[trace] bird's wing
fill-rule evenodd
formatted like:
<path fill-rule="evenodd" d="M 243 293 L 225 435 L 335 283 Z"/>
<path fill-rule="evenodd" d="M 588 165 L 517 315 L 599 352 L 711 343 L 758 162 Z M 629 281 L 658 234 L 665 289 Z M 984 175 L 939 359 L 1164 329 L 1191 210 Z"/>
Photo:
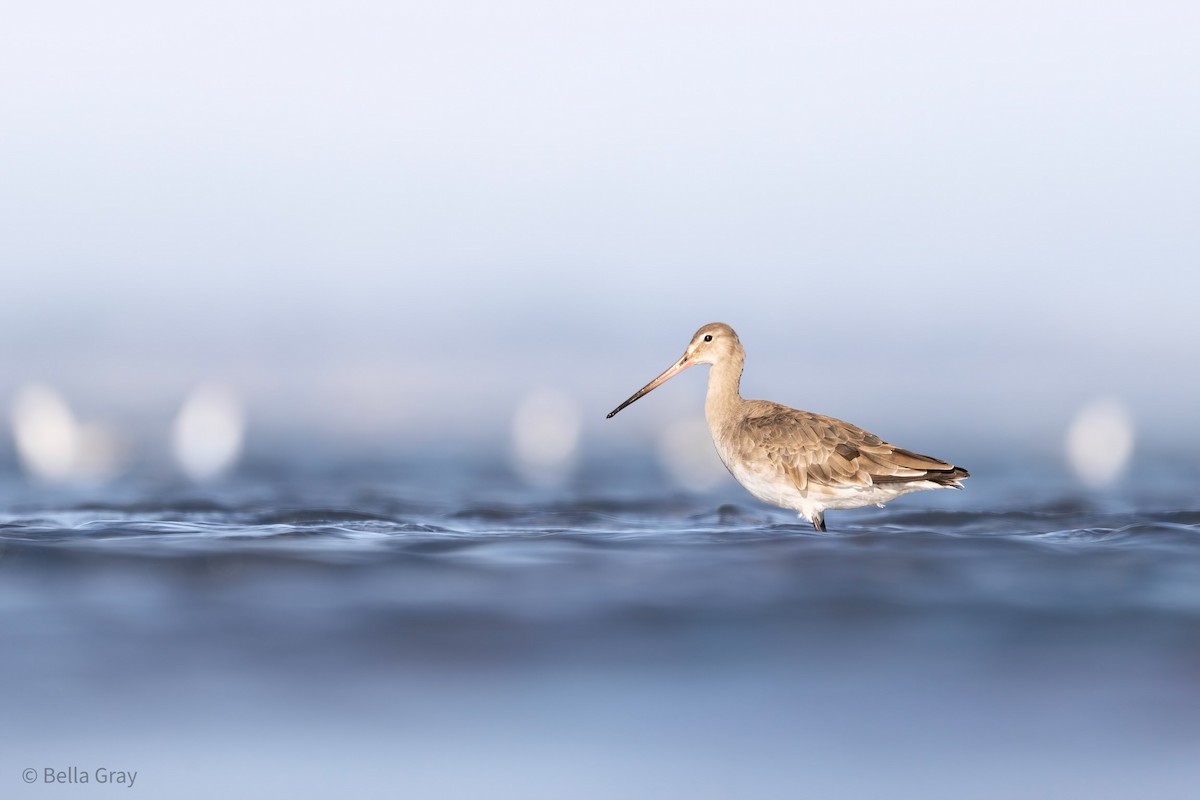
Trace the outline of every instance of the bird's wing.
<path fill-rule="evenodd" d="M 752 407 L 751 413 L 742 419 L 740 432 L 746 443 L 767 456 L 774 466 L 788 474 L 801 492 L 807 490 L 810 484 L 867 487 L 876 484 L 930 480 L 948 484 L 968 475 L 965 471 L 943 461 L 892 446 L 873 434 L 840 420 L 757 400 Z"/>

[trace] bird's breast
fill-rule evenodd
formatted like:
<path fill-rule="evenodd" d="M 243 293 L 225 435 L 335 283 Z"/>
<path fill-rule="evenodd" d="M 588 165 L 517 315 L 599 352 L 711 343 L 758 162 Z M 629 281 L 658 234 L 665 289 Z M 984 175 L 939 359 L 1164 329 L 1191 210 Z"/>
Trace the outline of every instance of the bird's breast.
<path fill-rule="evenodd" d="M 720 431 L 713 431 L 714 444 L 720 458 L 730 473 L 751 495 L 764 502 L 781 507 L 792 508 L 802 497 L 795 484 L 782 468 L 778 460 L 772 459 L 767 451 Z"/>

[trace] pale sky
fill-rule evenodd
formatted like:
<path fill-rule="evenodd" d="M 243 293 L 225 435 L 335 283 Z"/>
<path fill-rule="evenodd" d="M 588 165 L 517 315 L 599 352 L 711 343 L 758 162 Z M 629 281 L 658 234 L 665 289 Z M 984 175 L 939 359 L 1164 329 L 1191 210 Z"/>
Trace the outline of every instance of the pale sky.
<path fill-rule="evenodd" d="M 0 336 L 7 346 L 0 397 L 31 379 L 58 385 L 83 412 L 133 417 L 166 413 L 195 382 L 216 379 L 242 392 L 263 424 L 371 437 L 380 431 L 486 437 L 503 428 L 530 386 L 556 387 L 577 399 L 591 429 L 632 438 L 671 414 L 701 413 L 703 379 L 690 375 L 640 403 L 637 421 L 602 429 L 602 414 L 674 360 L 697 326 L 717 319 L 735 325 L 749 351 L 745 392 L 891 430 L 995 437 L 1057 435 L 1076 406 L 1097 395 L 1117 396 L 1166 440 L 1197 435 L 1200 164 L 1200 7 L 1188 2 L 864 3 L 239 3 L 18 3 L 0 28 Z"/>

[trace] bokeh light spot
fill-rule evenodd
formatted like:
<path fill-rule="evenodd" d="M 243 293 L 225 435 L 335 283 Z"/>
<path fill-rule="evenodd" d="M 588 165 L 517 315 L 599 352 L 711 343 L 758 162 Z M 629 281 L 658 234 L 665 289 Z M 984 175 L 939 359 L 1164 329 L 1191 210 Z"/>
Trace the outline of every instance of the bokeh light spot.
<path fill-rule="evenodd" d="M 563 393 L 551 390 L 542 390 L 530 394 L 520 403 L 514 416 L 512 430 L 512 456 L 514 468 L 527 483 L 541 487 L 559 485 L 569 477 L 575 464 L 580 436 L 580 415 L 576 404 Z"/>
<path fill-rule="evenodd" d="M 235 394 L 226 388 L 215 386 L 201 386 L 194 390 L 186 399 L 174 423 L 172 439 L 173 454 L 181 470 L 193 480 L 202 481 L 214 478 L 231 468 L 241 454 L 245 424 L 242 406 Z"/>
<path fill-rule="evenodd" d="M 712 444 L 710 432 L 703 418 L 693 417 L 672 420 L 662 430 L 657 441 L 658 456 L 668 475 L 676 485 L 683 489 L 695 491 L 710 489 L 719 484 L 727 473 Z"/>
<path fill-rule="evenodd" d="M 36 479 L 49 482 L 103 482 L 113 477 L 121 467 L 122 457 L 121 442 L 112 430 L 96 422 L 79 423 L 63 397 L 49 386 L 32 384 L 20 389 L 14 399 L 11 422 L 19 460 L 24 471 Z"/>
<path fill-rule="evenodd" d="M 1067 456 L 1072 469 L 1078 479 L 1090 488 L 1101 489 L 1114 483 L 1126 469 L 1134 448 L 1135 434 L 1132 419 L 1123 405 L 1112 399 L 1100 399 L 1092 402 L 1080 409 L 1071 423 L 1067 433 L 1066 444 Z"/>
<path fill-rule="evenodd" d="M 75 419 L 64 399 L 51 388 L 37 383 L 20 388 L 14 399 L 11 422 L 19 460 L 25 472 L 36 478 L 52 482 L 69 480 L 73 476 L 78 445 Z"/>

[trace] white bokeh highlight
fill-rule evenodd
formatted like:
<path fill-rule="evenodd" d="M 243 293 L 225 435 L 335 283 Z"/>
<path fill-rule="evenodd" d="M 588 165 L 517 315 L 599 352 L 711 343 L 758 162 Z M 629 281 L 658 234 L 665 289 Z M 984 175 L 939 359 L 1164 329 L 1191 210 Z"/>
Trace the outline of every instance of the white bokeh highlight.
<path fill-rule="evenodd" d="M 188 396 L 175 420 L 172 432 L 172 453 L 179 468 L 192 480 L 201 481 L 211 480 L 226 472 L 235 464 L 241 453 L 244 439 L 245 421 L 242 404 L 233 392 L 221 386 L 206 385 L 197 388 Z"/>
<path fill-rule="evenodd" d="M 574 401 L 557 390 L 540 390 L 530 394 L 521 401 L 514 415 L 512 426 L 512 465 L 524 481 L 532 486 L 547 487 L 561 485 L 571 474 L 577 461 L 581 427 L 580 411 Z"/>
<path fill-rule="evenodd" d="M 54 483 L 83 482 L 103 482 L 113 477 L 122 466 L 122 450 L 119 439 L 110 428 L 95 422 L 79 423 L 63 396 L 50 387 L 40 384 L 28 384 L 17 391 L 13 402 L 11 422 L 19 462 L 26 474 L 38 480 Z"/>
<path fill-rule="evenodd" d="M 657 452 L 660 462 L 673 483 L 684 490 L 701 491 L 713 488 L 721 482 L 727 473 L 715 451 L 707 425 L 703 418 L 686 417 L 673 420 L 663 428 L 657 439 Z"/>
<path fill-rule="evenodd" d="M 1089 488 L 1104 489 L 1117 481 L 1126 469 L 1133 452 L 1135 441 L 1135 431 L 1131 416 L 1122 404 L 1113 399 L 1098 399 L 1087 404 L 1077 412 L 1068 429 L 1066 439 L 1066 452 L 1069 463 L 1076 477 Z"/>

